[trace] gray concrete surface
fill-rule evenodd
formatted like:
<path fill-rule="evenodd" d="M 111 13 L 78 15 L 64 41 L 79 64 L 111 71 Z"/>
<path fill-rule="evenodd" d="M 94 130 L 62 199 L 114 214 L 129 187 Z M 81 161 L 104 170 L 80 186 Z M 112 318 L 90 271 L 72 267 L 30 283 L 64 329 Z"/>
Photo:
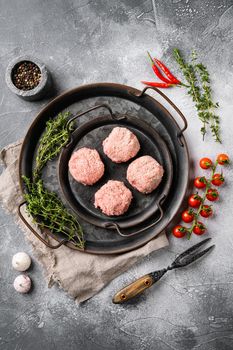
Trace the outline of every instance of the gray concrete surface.
<path fill-rule="evenodd" d="M 232 154 L 232 127 L 233 8 L 233 0 L 181 0 L 155 1 L 156 22 L 152 23 L 153 17 L 151 1 L 127 0 L 122 1 L 84 0 L 20 0 L 0 0 L 0 146 L 2 147 L 23 137 L 36 114 L 47 101 L 31 103 L 23 101 L 11 94 L 4 81 L 5 70 L 10 60 L 17 56 L 27 54 L 34 55 L 46 63 L 53 75 L 57 88 L 57 93 L 81 84 L 104 81 L 124 83 L 141 88 L 140 80 L 154 78 L 146 57 L 146 49 L 165 60 L 176 73 L 177 68 L 171 54 L 173 47 L 178 47 L 186 53 L 195 47 L 202 61 L 206 63 L 211 73 L 215 95 L 220 104 L 220 109 L 223 145 L 216 145 L 209 136 L 203 144 L 199 131 L 200 126 L 192 102 L 183 89 L 173 89 L 167 93 L 182 110 L 189 120 L 189 127 L 186 134 L 192 160 L 197 161 L 202 155 L 213 156 L 222 151 Z M 217 247 L 212 255 L 189 268 L 170 273 L 157 285 L 137 301 L 125 306 L 116 306 L 111 303 L 112 294 L 127 282 L 151 270 L 166 266 L 178 253 L 191 243 L 170 238 L 170 247 L 152 255 L 113 282 L 95 297 L 79 307 L 57 287 L 47 288 L 41 268 L 35 260 L 30 273 L 34 283 L 34 288 L 31 294 L 23 296 L 15 293 L 12 283 L 17 273 L 11 269 L 11 256 L 18 251 L 31 251 L 31 247 L 25 242 L 22 232 L 16 227 L 12 219 L 1 210 L 0 297 L 0 350 L 76 349 L 99 350 L 131 349 L 182 350 L 194 349 L 203 350 L 233 350 L 233 263 L 232 212 L 233 202 L 231 169 L 226 172 L 227 184 L 221 191 L 221 200 L 215 205 L 216 215 L 208 223 L 208 236 L 212 237 Z M 199 237 L 192 237 L 192 243 L 198 241 Z"/>

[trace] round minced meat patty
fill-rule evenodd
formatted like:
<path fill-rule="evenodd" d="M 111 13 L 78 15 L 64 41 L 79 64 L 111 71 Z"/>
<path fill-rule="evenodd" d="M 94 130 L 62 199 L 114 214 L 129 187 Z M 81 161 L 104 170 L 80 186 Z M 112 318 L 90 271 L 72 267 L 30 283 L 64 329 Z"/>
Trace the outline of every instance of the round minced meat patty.
<path fill-rule="evenodd" d="M 92 185 L 98 181 L 103 175 L 105 169 L 104 164 L 101 159 L 98 152 L 94 149 L 84 147 L 74 152 L 71 157 L 69 161 L 69 170 L 72 176 L 76 181 L 85 185 Z"/>
<path fill-rule="evenodd" d="M 137 138 L 129 129 L 122 127 L 115 127 L 111 132 L 107 138 L 103 142 L 103 148 L 104 152 L 112 161 L 117 163 L 126 162 L 137 154 L 140 148 L 139 142 Z"/>
<path fill-rule="evenodd" d="M 131 163 L 128 167 L 127 172 L 127 179 L 131 185 L 139 191 L 146 194 L 150 193 L 157 188 L 161 181 L 164 171 L 163 167 L 153 158 L 147 155 L 148 156 L 143 156 L 138 158 Z"/>
<path fill-rule="evenodd" d="M 101 187 L 95 194 L 95 200 L 94 204 L 96 208 L 100 208 L 102 212 L 108 216 L 118 216 L 123 214 L 127 211 L 129 207 L 133 197 L 131 191 L 121 181 L 109 180 L 106 184 Z"/>

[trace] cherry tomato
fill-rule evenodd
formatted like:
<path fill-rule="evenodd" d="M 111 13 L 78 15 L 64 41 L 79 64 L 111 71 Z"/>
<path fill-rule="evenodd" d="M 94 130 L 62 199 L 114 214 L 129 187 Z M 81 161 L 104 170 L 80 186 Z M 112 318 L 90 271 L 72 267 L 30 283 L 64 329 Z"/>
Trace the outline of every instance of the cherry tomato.
<path fill-rule="evenodd" d="M 209 201 L 215 201 L 219 199 L 219 194 L 217 190 L 212 188 L 211 188 L 209 189 L 208 189 L 206 197 Z"/>
<path fill-rule="evenodd" d="M 212 206 L 207 205 L 203 205 L 201 209 L 200 214 L 202 217 L 207 218 L 211 216 L 212 216 L 213 212 L 212 208 L 210 207 Z"/>
<path fill-rule="evenodd" d="M 193 221 L 194 217 L 194 213 L 193 210 L 185 210 L 182 214 L 182 219 L 185 223 L 189 223 Z"/>
<path fill-rule="evenodd" d="M 201 235 L 205 233 L 206 229 L 206 227 L 202 224 L 204 223 L 198 222 L 197 223 L 194 227 L 193 229 L 193 233 L 195 233 L 197 235 Z"/>
<path fill-rule="evenodd" d="M 223 175 L 218 173 L 214 174 L 212 178 L 211 183 L 216 186 L 221 186 L 224 182 L 225 181 Z"/>
<path fill-rule="evenodd" d="M 189 197 L 188 201 L 189 205 L 190 206 L 194 208 L 198 208 L 201 204 L 202 202 L 202 198 L 197 194 L 193 194 Z"/>
<path fill-rule="evenodd" d="M 217 160 L 218 164 L 222 165 L 229 164 L 230 160 L 228 155 L 226 154 L 220 154 L 217 156 Z"/>
<path fill-rule="evenodd" d="M 185 236 L 186 232 L 186 231 L 185 227 L 181 226 L 182 225 L 178 225 L 174 227 L 173 230 L 173 235 L 178 238 L 181 238 Z"/>
<path fill-rule="evenodd" d="M 205 177 L 203 176 L 201 177 L 199 177 L 195 178 L 194 182 L 194 186 L 199 189 L 205 188 L 206 186 L 207 181 Z"/>
<path fill-rule="evenodd" d="M 203 169 L 208 169 L 212 166 L 212 162 L 211 159 L 207 158 L 202 158 L 199 163 L 200 167 Z"/>

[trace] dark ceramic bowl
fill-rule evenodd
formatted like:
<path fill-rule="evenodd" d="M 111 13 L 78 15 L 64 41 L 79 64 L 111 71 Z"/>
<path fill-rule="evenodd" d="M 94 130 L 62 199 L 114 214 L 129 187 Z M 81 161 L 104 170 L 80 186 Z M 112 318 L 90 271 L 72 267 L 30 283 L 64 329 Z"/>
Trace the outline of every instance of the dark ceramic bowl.
<path fill-rule="evenodd" d="M 15 59 L 11 62 L 10 63 L 7 68 L 5 77 L 6 83 L 11 91 L 18 96 L 28 101 L 33 101 L 38 100 L 42 98 L 48 93 L 49 89 L 51 86 L 51 79 L 50 74 L 45 65 L 41 61 L 36 58 L 29 56 L 22 56 Z M 15 68 L 21 63 L 25 62 L 26 60 L 35 64 L 39 67 L 41 74 L 41 78 L 39 84 L 34 88 L 30 90 L 22 90 L 17 88 L 14 84 L 12 78 L 13 73 Z"/>

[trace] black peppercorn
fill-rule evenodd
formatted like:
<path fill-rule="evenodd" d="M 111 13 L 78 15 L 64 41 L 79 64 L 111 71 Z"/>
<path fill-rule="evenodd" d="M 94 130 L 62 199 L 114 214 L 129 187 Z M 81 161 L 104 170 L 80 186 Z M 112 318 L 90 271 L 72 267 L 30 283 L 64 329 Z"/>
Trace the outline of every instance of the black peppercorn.
<path fill-rule="evenodd" d="M 41 79 L 41 72 L 38 66 L 34 63 L 29 61 L 24 61 L 26 62 L 22 62 L 17 66 L 15 68 L 12 75 L 12 80 L 14 84 L 18 89 L 26 91 L 27 90 L 31 90 L 35 88 L 39 83 Z"/>

